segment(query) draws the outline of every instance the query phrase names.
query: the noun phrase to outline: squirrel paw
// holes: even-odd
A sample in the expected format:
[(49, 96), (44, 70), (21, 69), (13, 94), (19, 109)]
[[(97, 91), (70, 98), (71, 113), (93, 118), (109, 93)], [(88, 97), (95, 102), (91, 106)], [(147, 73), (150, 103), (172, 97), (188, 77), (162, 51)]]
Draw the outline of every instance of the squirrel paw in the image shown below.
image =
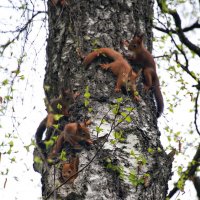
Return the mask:
[(100, 64), (101, 67), (106, 70), (110, 67), (109, 66), (108, 64)]

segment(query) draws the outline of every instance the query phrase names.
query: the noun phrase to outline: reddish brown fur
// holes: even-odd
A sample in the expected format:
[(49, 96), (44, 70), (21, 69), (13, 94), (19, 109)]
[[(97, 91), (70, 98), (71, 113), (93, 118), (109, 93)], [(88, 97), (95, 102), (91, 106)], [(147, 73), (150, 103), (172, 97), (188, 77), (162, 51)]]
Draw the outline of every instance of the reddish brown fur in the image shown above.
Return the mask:
[(53, 126), (55, 123), (54, 115), (59, 114), (66, 116), (70, 115), (69, 114), (69, 106), (75, 102), (75, 98), (80, 94), (78, 93), (74, 93), (69, 90), (64, 90), (63, 88), (61, 96), (55, 99), (52, 99), (47, 107), (48, 116), (43, 119), (38, 128), (35, 135), (37, 145), (40, 141), (41, 142), (43, 134), (46, 128), (49, 127)]
[(162, 94), (160, 90), (160, 86), (158, 77), (156, 71), (156, 65), (152, 55), (151, 54), (144, 46), (143, 41), (143, 35), (139, 35), (141, 36), (134, 36), (130, 43), (127, 41), (124, 42), (124, 45), (128, 47), (129, 51), (133, 52), (132, 53), (132, 55), (129, 55), (128, 58), (130, 60), (136, 65), (142, 68), (145, 79), (144, 87), (145, 91), (147, 91), (151, 88), (153, 87), (153, 92), (154, 90), (155, 97), (157, 104), (157, 117), (158, 117), (162, 114), (164, 107), (163, 99)]
[[(75, 179), (78, 177), (78, 173), (79, 159), (78, 157), (73, 157), (70, 162), (71, 163), (64, 163), (62, 166), (61, 174), (62, 176), (63, 181), (69, 180), (68, 181), (68, 183), (72, 183), (73, 184)], [(77, 175), (74, 175), (75, 174)], [(70, 178), (71, 177), (73, 178)]]
[(79, 142), (83, 141), (87, 143), (87, 144), (91, 144), (94, 142), (90, 139), (90, 135), (88, 127), (87, 126), (92, 123), (91, 122), (89, 119), (88, 121), (78, 124), (80, 123), (69, 123), (65, 125), (64, 130), (59, 136), (57, 141), (53, 148), (52, 152), (49, 158), (57, 156), (57, 154), (61, 151), (63, 143), (66, 142), (70, 143), (73, 146), (79, 145)]
[(85, 58), (83, 62), (87, 70), (87, 66), (97, 57), (103, 54), (104, 54), (115, 61), (112, 62), (107, 64), (100, 64), (101, 68), (106, 69), (104, 70), (110, 69), (112, 69), (111, 70), (116, 77), (117, 75), (117, 80), (115, 88), (115, 92), (120, 92), (122, 86), (129, 87), (130, 87), (133, 97), (137, 102), (139, 100), (139, 96), (135, 95), (136, 93), (136, 79), (138, 76), (138, 74), (134, 72), (129, 64), (123, 57), (120, 53), (110, 48), (101, 48), (88, 54)]

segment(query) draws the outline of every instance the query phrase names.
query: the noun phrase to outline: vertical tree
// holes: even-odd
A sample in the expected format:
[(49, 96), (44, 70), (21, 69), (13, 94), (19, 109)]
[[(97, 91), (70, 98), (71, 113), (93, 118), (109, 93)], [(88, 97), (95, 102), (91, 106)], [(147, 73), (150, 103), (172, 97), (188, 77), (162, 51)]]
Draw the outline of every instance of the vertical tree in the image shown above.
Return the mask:
[[(35, 169), (41, 173), (43, 186), (42, 193), (44, 199), (94, 199), (165, 199), (167, 192), (167, 183), (170, 177), (171, 169), (171, 161), (164, 151), (160, 142), (160, 133), (157, 126), (156, 109), (152, 93), (143, 91), (142, 80), (141, 76), (138, 82), (138, 90), (142, 100), (138, 103), (133, 101), (131, 97), (125, 93), (114, 94), (115, 77), (109, 72), (105, 72), (97, 66), (102, 61), (108, 62), (108, 58), (102, 58), (92, 64), (88, 70), (84, 69), (78, 50), (82, 52), (87, 53), (99, 47), (110, 47), (120, 51), (122, 50), (120, 43), (122, 39), (130, 39), (136, 30), (145, 33), (145, 44), (151, 52), (152, 48), (152, 31), (153, 1), (121, 1), (105, 0), (101, 1), (87, 0), (78, 1), (72, 0), (65, 0), (62, 6), (60, 1), (48, 1), (49, 36), (47, 42), (47, 60), (44, 84), (45, 93), (48, 100), (59, 96), (62, 88), (65, 88), (80, 92), (80, 96), (72, 107), (72, 114), (69, 121), (82, 121), (86, 118), (90, 118), (93, 123), (90, 127), (90, 130), (93, 140), (97, 140), (97, 144), (91, 146), (90, 150), (84, 149), (78, 153), (80, 159), (78, 176), (75, 181), (74, 186), (67, 183), (61, 183), (59, 178), (60, 174), (59, 164), (48, 166), (43, 160), (42, 164), (35, 161)], [(35, 158), (42, 156), (35, 150)], [(97, 137), (106, 136), (101, 142)]]

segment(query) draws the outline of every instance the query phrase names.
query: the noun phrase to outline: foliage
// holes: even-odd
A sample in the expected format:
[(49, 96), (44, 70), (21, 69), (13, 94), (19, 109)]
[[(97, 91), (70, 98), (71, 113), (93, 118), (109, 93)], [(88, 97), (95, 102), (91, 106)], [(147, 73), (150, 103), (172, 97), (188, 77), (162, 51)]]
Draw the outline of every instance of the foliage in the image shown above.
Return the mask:
[[(160, 77), (162, 81), (161, 84), (164, 91), (166, 102), (168, 106), (164, 118), (160, 123), (164, 133), (169, 143), (164, 143), (165, 149), (178, 149), (178, 157), (185, 157), (182, 161), (177, 164), (175, 163), (175, 173), (179, 174), (180, 178), (177, 184), (179, 189), (183, 190), (185, 183), (185, 178), (179, 172), (182, 168), (181, 166), (187, 167), (187, 163), (190, 161), (189, 158), (192, 151), (198, 150), (198, 139), (200, 134), (199, 127), (199, 100), (200, 80), (199, 61), (200, 53), (198, 33), (200, 26), (198, 19), (199, 15), (199, 1), (185, 1), (157, 0), (156, 11), (154, 22), (155, 33), (158, 37), (154, 38), (156, 49), (162, 48), (163, 54), (156, 56), (158, 65), (165, 75)], [(176, 119), (176, 123), (172, 122), (174, 117)], [(183, 115), (188, 116), (184, 119)]]

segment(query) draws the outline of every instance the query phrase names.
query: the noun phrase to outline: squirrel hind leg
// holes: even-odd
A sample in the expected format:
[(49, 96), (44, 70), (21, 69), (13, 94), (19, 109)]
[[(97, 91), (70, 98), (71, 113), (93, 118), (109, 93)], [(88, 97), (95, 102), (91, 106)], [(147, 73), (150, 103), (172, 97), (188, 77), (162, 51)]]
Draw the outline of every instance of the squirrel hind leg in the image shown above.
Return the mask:
[(115, 87), (115, 92), (120, 92), (121, 90), (122, 84), (123, 86), (123, 81), (121, 77), (118, 77)]
[(147, 91), (152, 87), (153, 77), (153, 72), (151, 68), (146, 68), (143, 72), (145, 80), (144, 83), (144, 90)]

